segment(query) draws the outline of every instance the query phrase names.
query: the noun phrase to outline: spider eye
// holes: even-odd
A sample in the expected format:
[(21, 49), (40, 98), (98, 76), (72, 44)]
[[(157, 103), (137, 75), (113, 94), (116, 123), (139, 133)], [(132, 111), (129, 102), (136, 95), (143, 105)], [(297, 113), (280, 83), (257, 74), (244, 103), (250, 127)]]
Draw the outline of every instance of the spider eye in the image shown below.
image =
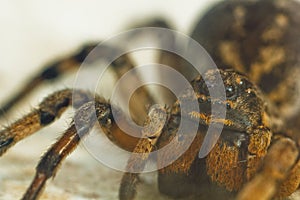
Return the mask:
[(229, 98), (233, 97), (235, 94), (235, 90), (233, 86), (231, 85), (230, 85), (226, 87), (226, 97)]
[(230, 103), (227, 102), (226, 104), (226, 108), (229, 109), (231, 109), (231, 107)]

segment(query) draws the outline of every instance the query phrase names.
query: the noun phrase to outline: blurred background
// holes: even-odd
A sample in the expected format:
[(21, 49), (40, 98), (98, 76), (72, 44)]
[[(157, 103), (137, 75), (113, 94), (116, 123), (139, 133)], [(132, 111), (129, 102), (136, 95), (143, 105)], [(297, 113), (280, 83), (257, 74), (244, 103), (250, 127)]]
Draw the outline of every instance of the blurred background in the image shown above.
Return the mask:
[[(168, 20), (175, 29), (183, 33), (188, 34), (200, 16), (215, 0), (208, 1), (190, 0), (188, 2), (168, 0), (162, 1), (158, 0), (146, 1), (128, 0), (124, 1), (112, 0), (108, 1), (88, 0), (48, 0), (44, 1), (32, 0), (23, 1), (19, 0), (4, 1), (0, 0), (0, 91), (0, 105), (33, 75), (37, 72), (46, 64), (71, 53), (86, 42), (106, 39), (120, 32), (133, 25), (158, 16)], [(54, 180), (48, 181), (47, 187), (41, 199), (116, 199), (122, 173), (111, 169), (96, 161), (80, 146), (74, 153), (67, 158)], [(69, 125), (72, 115), (67, 113), (63, 118), (49, 127), (44, 129), (33, 136), (19, 143), (0, 159), (0, 199), (7, 200), (20, 198), (33, 178), (36, 166), (41, 155)], [(27, 98), (13, 110), (13, 115), (7, 115), (0, 121), (2, 127), (6, 126), (35, 106), (47, 95), (59, 89), (72, 86), (75, 76), (69, 76), (55, 84), (46, 84)], [(158, 193), (155, 180), (155, 173), (142, 176), (142, 183), (138, 189), (138, 199), (168, 199)]]

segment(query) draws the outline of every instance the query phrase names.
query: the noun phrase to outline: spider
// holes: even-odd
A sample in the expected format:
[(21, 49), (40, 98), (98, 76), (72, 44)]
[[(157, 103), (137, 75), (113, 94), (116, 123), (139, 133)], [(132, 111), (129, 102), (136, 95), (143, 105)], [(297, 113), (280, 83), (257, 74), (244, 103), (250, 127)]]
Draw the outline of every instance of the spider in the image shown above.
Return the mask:
[[(143, 104), (136, 104), (132, 117), (139, 123), (144, 125), (142, 132), (143, 138), (134, 138), (122, 132), (116, 124), (112, 112), (112, 104), (97, 95), (91, 104), (91, 95), (85, 91), (77, 91), (74, 97), (72, 88), (58, 91), (45, 98), (38, 107), (0, 132), (0, 155), (4, 154), (7, 150), (19, 141), (33, 134), (58, 119), (68, 106), (73, 105), (77, 110), (69, 127), (42, 157), (36, 169), (36, 175), (22, 199), (37, 199), (45, 186), (47, 180), (55, 175), (61, 162), (73, 151), (94, 125), (98, 121), (105, 135), (119, 146), (132, 152), (141, 154), (131, 156), (126, 167), (129, 171), (124, 174), (120, 186), (119, 199), (134, 199), (139, 179), (139, 173), (131, 173), (129, 169), (143, 169), (151, 152), (162, 148), (172, 141), (177, 141), (178, 148), (168, 150), (157, 155), (157, 164), (162, 165), (180, 149), (180, 144), (190, 138), (189, 129), (181, 136), (176, 135), (181, 120), (186, 119), (191, 122), (198, 119), (199, 125), (197, 133), (190, 146), (180, 157), (170, 164), (158, 170), (158, 186), (160, 192), (172, 198), (257, 199), (283, 198), (289, 196), (298, 189), (300, 180), (299, 143), (298, 129), (299, 113), (298, 99), (300, 86), (298, 80), (300, 44), (297, 39), (300, 35), (298, 11), (300, 7), (299, 2), (278, 0), (244, 1), (229, 0), (221, 2), (213, 7), (200, 19), (190, 37), (195, 39), (208, 51), (220, 70), (209, 70), (201, 76), (195, 74), (186, 62), (172, 54), (162, 52), (161, 63), (175, 63), (174, 67), (189, 79), (196, 94), (196, 98), (187, 88), (179, 99), (169, 98), (170, 106), (151, 107), (147, 112), (143, 105), (152, 104), (154, 100), (145, 89), (137, 96), (142, 99)], [(96, 45), (92, 44), (84, 47), (72, 56), (49, 65), (39, 74), (17, 95), (1, 108), (6, 111), (25, 96), (32, 87), (46, 80), (53, 79), (79, 65)], [(212, 123), (222, 123), (224, 127), (222, 133), (215, 146), (205, 158), (199, 158), (198, 155), (208, 127)], [(205, 80), (214, 81), (217, 74), (221, 75), (226, 92), (226, 100), (212, 98)], [(131, 69), (134, 65), (130, 58), (125, 55), (111, 63), (120, 78), (123, 74), (119, 71)], [(226, 118), (214, 119), (210, 110), (213, 104), (226, 106)], [(181, 102), (189, 102), (195, 97), (200, 111), (186, 110), (181, 109)], [(168, 27), (166, 22), (156, 21), (150, 25)], [(81, 129), (77, 129), (75, 123), (82, 124)], [(96, 109), (96, 116), (91, 114), (92, 109)], [(184, 64), (185, 68), (178, 67)]]

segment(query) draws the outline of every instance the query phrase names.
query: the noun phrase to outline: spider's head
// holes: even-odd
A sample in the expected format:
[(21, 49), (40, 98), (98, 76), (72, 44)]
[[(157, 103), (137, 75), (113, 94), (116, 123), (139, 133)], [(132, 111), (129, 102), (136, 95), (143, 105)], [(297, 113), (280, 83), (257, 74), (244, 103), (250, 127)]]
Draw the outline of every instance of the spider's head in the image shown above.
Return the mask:
[[(226, 119), (215, 119), (224, 123), (224, 129), (235, 130), (241, 132), (245, 132), (245, 131), (258, 126), (262, 123), (262, 118), (264, 111), (264, 107), (261, 94), (258, 88), (253, 85), (246, 77), (234, 71), (210, 70), (204, 74), (205, 79), (199, 76), (192, 81), (192, 85), (197, 95), (198, 100), (199, 104), (200, 113), (195, 114), (201, 118), (200, 123), (207, 123), (207, 124), (211, 122), (211, 105), (213, 104), (224, 105), (226, 108)], [(217, 99), (211, 96), (206, 83), (204, 80), (210, 80), (206, 82), (210, 85), (210, 90), (220, 90), (220, 87), (218, 87), (216, 76), (219, 73), (223, 81), (224, 86), (226, 95), (226, 99), (224, 100)]]

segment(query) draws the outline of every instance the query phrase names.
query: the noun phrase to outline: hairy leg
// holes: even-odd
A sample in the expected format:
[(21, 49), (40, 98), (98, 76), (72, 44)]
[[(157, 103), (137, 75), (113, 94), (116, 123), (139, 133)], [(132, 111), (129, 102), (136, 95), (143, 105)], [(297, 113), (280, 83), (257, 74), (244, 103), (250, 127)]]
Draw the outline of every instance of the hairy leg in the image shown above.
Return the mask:
[[(93, 115), (93, 109), (102, 109), (98, 112), (105, 112), (105, 107), (100, 103), (96, 103), (94, 108), (94, 103), (90, 102), (85, 104), (76, 112), (75, 116), (74, 121), (68, 129), (64, 133), (60, 139), (45, 153), (36, 168), (36, 173), (34, 178), (31, 184), (24, 195), (22, 199), (25, 200), (34, 200), (38, 198), (42, 191), (44, 187), (46, 182), (49, 178), (54, 177), (60, 165), (65, 158), (76, 148), (80, 141), (82, 137), (89, 133), (89, 132), (93, 127), (97, 119), (95, 115)], [(103, 115), (99, 115), (99, 121), (102, 120)], [(82, 128), (78, 129), (75, 124), (79, 125)]]
[(2, 116), (12, 108), (15, 104), (19, 103), (19, 102), (33, 91), (43, 84), (45, 81), (54, 80), (58, 79), (61, 75), (67, 72), (78, 68), (78, 66), (95, 46), (95, 44), (89, 44), (81, 48), (78, 52), (73, 55), (72, 56), (63, 58), (59, 60), (53, 62), (43, 67), (42, 70), (28, 80), (20, 90), (16, 93), (1, 106), (0, 111), (0, 117)]
[[(59, 118), (64, 111), (71, 105), (73, 100), (72, 97), (72, 89), (66, 89), (54, 93), (45, 98), (40, 104), (37, 108), (33, 109), (30, 113), (26, 115), (22, 118), (16, 121), (7, 127), (0, 131), (0, 156), (5, 153), (8, 149), (21, 140), (33, 134), (42, 128), (48, 125), (54, 121), (54, 120)], [(90, 98), (89, 94), (82, 91), (78, 91), (75, 100), (78, 107), (80, 104), (86, 102)]]
[[(290, 180), (286, 179), (290, 176), (291, 177), (295, 177), (293, 173), (291, 175), (291, 172), (299, 171), (299, 164), (297, 160), (299, 154), (298, 149), (295, 143), (291, 140), (287, 138), (280, 138), (271, 145), (265, 158), (264, 159), (261, 171), (249, 182), (247, 183), (239, 193), (237, 197), (238, 200), (248, 200), (252, 199), (263, 200), (270, 199), (275, 196), (280, 197), (289, 196), (291, 193), (284, 193), (284, 190), (278, 190), (283, 183), (288, 184), (288, 182), (292, 181), (292, 182), (296, 181), (296, 189), (299, 184), (299, 175), (297, 180)], [(295, 184), (293, 182), (291, 186), (292, 188)]]
[[(12, 109), (13, 106), (21, 101), (33, 91), (39, 87), (45, 82), (50, 81), (55, 81), (60, 78), (63, 74), (76, 71), (85, 60), (85, 59), (98, 44), (99, 43), (93, 42), (85, 45), (80, 48), (74, 53), (69, 56), (63, 57), (50, 63), (42, 68), (40, 72), (30, 78), (18, 92), (14, 94), (11, 98), (4, 102), (0, 108), (0, 118)], [(141, 125), (146, 117), (147, 116), (146, 107), (153, 104), (155, 101), (146, 88), (142, 87), (131, 97), (129, 105), (130, 112), (134, 121)], [(134, 67), (135, 65), (128, 55), (123, 55), (111, 63), (111, 68), (117, 80)], [(178, 66), (178, 60), (182, 60), (170, 53), (160, 52), (158, 63), (166, 64), (178, 70), (182, 73), (187, 71), (181, 64)], [(132, 27), (153, 27), (170, 28), (172, 27), (166, 20), (159, 18), (136, 24)], [(105, 60), (110, 56), (112, 52), (121, 51), (112, 46), (108, 46), (101, 49), (99, 53), (104, 57), (91, 56), (86, 62), (91, 64), (96, 61)], [(173, 94), (164, 88), (159, 87), (158, 91), (159, 95), (158, 98), (163, 100), (165, 104), (172, 105), (175, 99)], [(155, 40), (162, 44), (171, 45), (176, 45), (176, 38), (168, 38), (168, 41), (161, 40), (159, 36), (154, 36)], [(129, 80), (130, 85), (139, 85), (140, 81), (139, 74)], [(134, 41), (138, 36), (135, 35), (127, 39), (129, 43)], [(97, 51), (93, 54), (97, 56)], [(125, 87), (123, 91), (127, 91)], [(162, 77), (163, 80), (166, 77)]]
[(134, 149), (132, 154), (128, 161), (126, 168), (127, 172), (125, 172), (122, 178), (120, 187), (119, 192), (119, 196), (120, 200), (133, 200), (136, 194), (136, 188), (138, 181), (140, 172), (142, 172), (145, 166), (149, 156), (156, 144), (161, 134), (165, 124), (168, 120), (167, 111), (165, 108), (161, 107), (151, 108), (146, 121), (144, 125), (144, 129), (142, 131), (142, 137), (139, 141)]
[[(42, 70), (28, 80), (20, 90), (13, 96), (4, 103), (0, 109), (0, 117), (6, 114), (15, 104), (19, 103), (22, 99), (26, 97), (32, 92), (39, 87), (46, 81), (55, 81), (61, 77), (64, 74), (78, 70), (80, 66), (85, 60), (88, 55), (99, 43), (92, 43), (86, 45), (81, 48), (75, 53), (69, 56), (64, 57), (53, 62), (48, 65), (44, 66)], [(130, 109), (134, 119), (135, 120), (140, 123), (142, 123), (141, 119), (141, 115), (145, 117), (147, 116), (145, 105), (151, 105), (154, 101), (146, 90), (141, 90), (133, 101), (131, 101)], [(132, 61), (128, 55), (123, 55), (112, 62), (110, 66), (112, 67), (116, 79), (118, 79), (124, 75), (128, 71), (135, 67)], [(92, 66), (93, 63), (100, 60), (106, 60), (110, 56), (112, 52), (120, 51), (120, 49), (108, 46), (107, 46), (104, 48), (97, 49), (91, 58), (86, 62)], [(137, 75), (130, 80), (130, 84), (134, 85), (139, 83), (140, 81)], [(94, 55), (98, 54), (104, 57), (98, 57)], [(97, 52), (98, 49), (101, 52)]]

